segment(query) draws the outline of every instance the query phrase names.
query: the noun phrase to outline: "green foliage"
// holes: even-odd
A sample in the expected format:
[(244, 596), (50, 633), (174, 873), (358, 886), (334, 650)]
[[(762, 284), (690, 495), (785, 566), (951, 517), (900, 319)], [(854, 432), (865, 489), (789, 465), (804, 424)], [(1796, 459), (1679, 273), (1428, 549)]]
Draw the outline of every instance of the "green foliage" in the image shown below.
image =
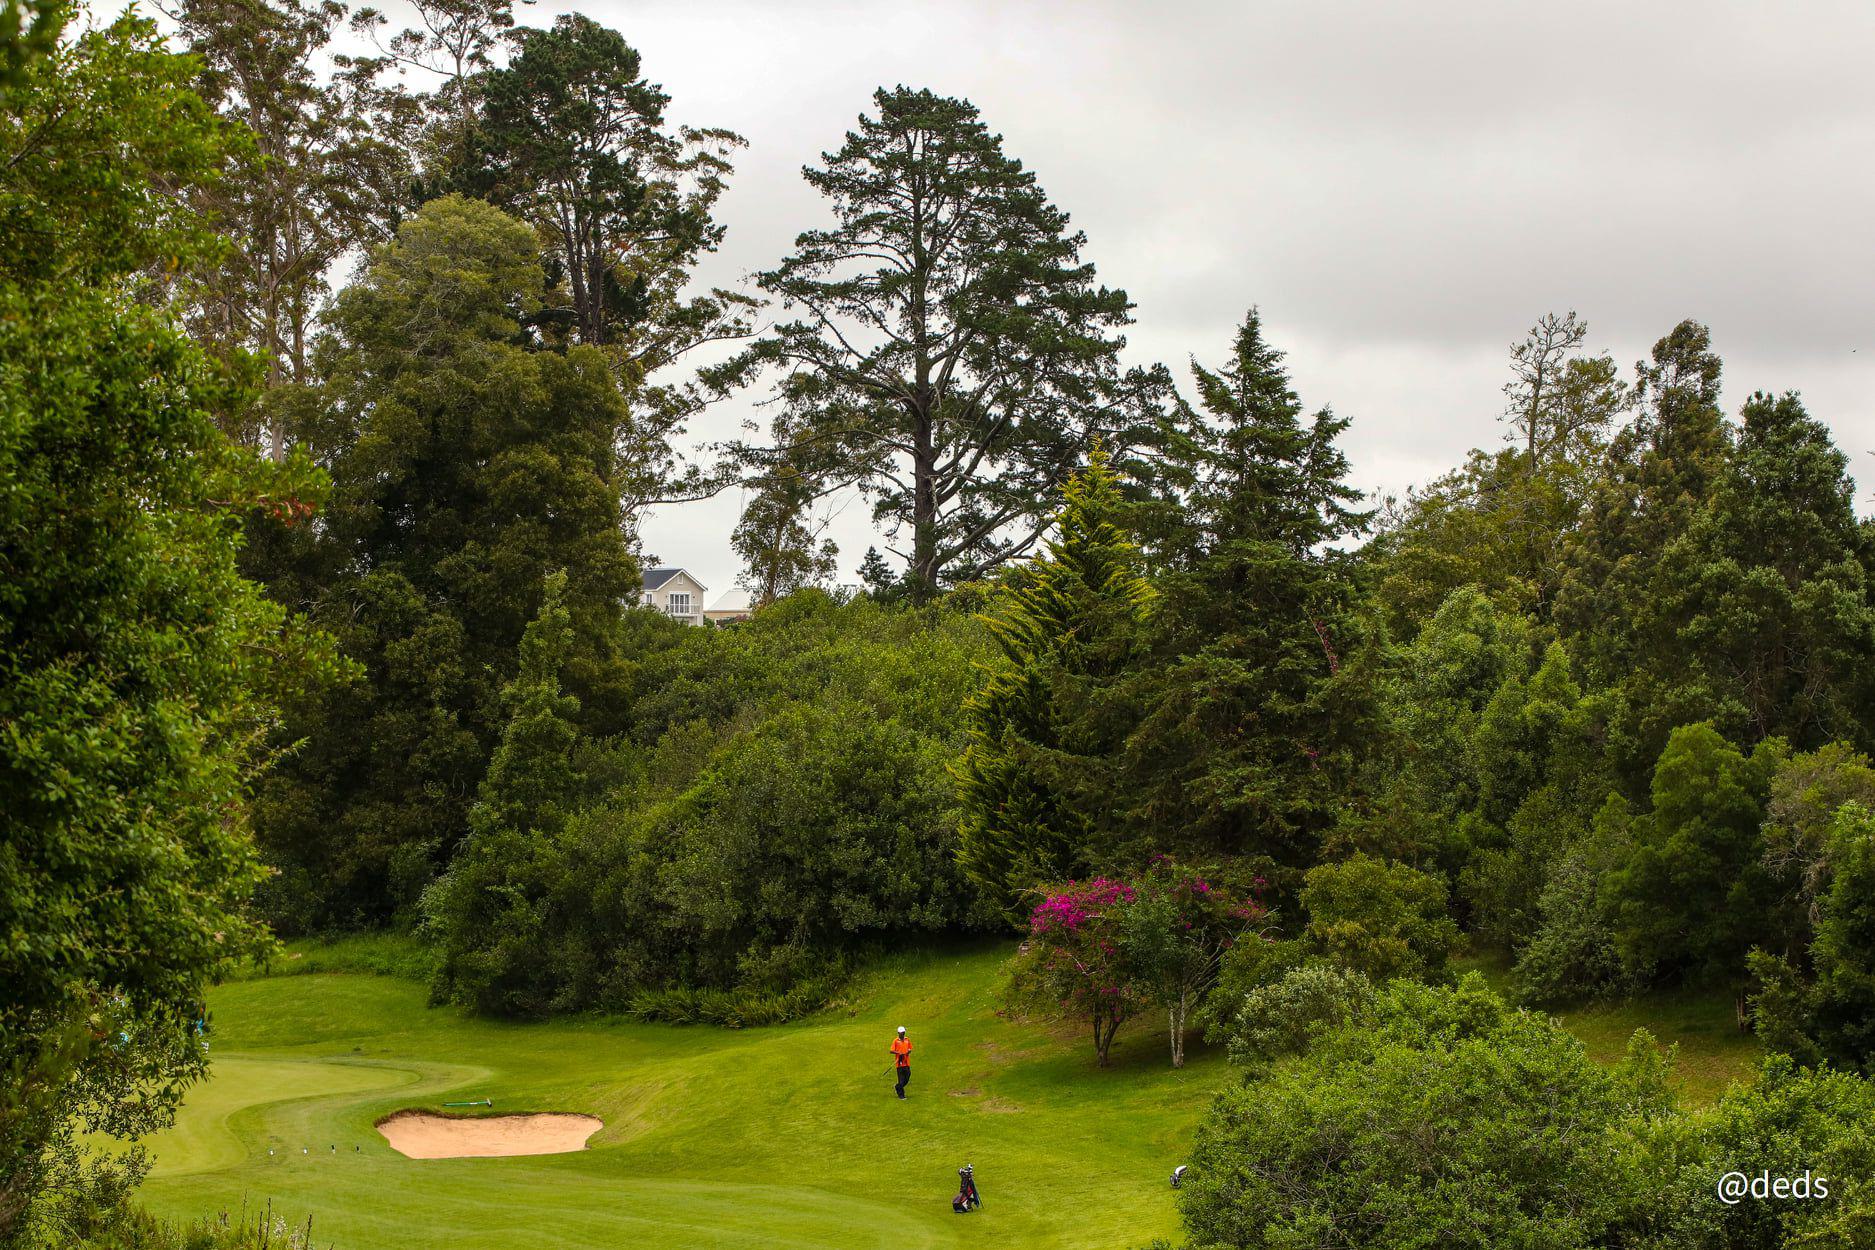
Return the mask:
[(1173, 1068), (1184, 1067), (1187, 1023), (1212, 991), (1225, 956), (1239, 944), (1262, 942), (1258, 930), (1267, 916), (1253, 894), (1261, 879), (1241, 884), (1231, 883), (1215, 869), (1200, 871), (1161, 857), (1133, 880), (1133, 895), (1120, 907), (1117, 940), (1135, 996), (1166, 1010)]
[(469, 815), (470, 832), (445, 874), (424, 893), (425, 924), (440, 937), (440, 958), (435, 987), (438, 1001), (460, 1001), (487, 1013), (510, 1015), (540, 1014), (548, 1006), (536, 970), (541, 938), (540, 898), (551, 889), (551, 850), (574, 806), (586, 796), (588, 781), (578, 754), (577, 699), (562, 692), (561, 675), (574, 642), (571, 618), (565, 606), (566, 574), (558, 571), (547, 578), (541, 609), (522, 637), (518, 672), (501, 693), (509, 717)]
[(645, 373), (716, 323), (726, 309), (719, 293), (687, 306), (677, 294), (696, 259), (719, 244), (724, 230), (710, 216), (731, 169), (726, 156), (743, 141), (728, 131), (671, 127), (664, 116), (670, 98), (642, 76), (640, 54), (619, 34), (580, 14), (565, 14), (546, 29), (521, 28), (509, 36), (514, 52), (507, 64), (487, 71), (477, 84), (483, 107), (471, 161), (487, 167), (462, 171), (468, 181), (540, 226), (572, 304), (564, 318), (581, 344), (617, 346), (640, 356), (660, 334), (683, 340), (658, 345), (655, 357), (636, 361)]
[(1710, 725), (1701, 723), (1674, 730), (1654, 772), (1651, 812), (1634, 818), (1630, 831), (1631, 849), (1609, 883), (1618, 918), (1618, 939), (1625, 967), (1638, 979), (1739, 975), (1746, 951), (1763, 936), (1769, 915), (1769, 887), (1762, 861), (1761, 823), (1771, 775), (1784, 754), (1778, 740), (1762, 743), (1748, 757), (1731, 745)]
[(1404, 865), (1358, 854), (1345, 861), (1320, 865), (1307, 872), (1300, 902), (1309, 919), (1305, 935), (1312, 947), (1334, 964), (1382, 982), (1397, 977), (1425, 978), (1443, 975), (1447, 958), (1458, 941), (1458, 931), (1447, 911), (1447, 889), (1441, 880)]
[(264, 871), (255, 856), (242, 799), (265, 761), (259, 743), (298, 684), (332, 674), (331, 658), (236, 568), (244, 519), (255, 510), (297, 511), (321, 486), (304, 460), (269, 466), (227, 444), (210, 414), (238, 390), (153, 305), (133, 300), (137, 275), (167, 249), (186, 254), (202, 232), (159, 193), (214, 161), (219, 133), (180, 85), (189, 66), (162, 51), (150, 24), (127, 17), (30, 63), (22, 84), (1, 93), (0, 272), (0, 983), (0, 1243), (42, 1231), (64, 1200), (113, 1205), (145, 1165), (142, 1156), (88, 1157), (75, 1138), (93, 1130), (136, 1139), (165, 1124), (206, 1063), (198, 1029), (206, 983), (226, 961), (265, 949), (268, 940), (245, 906)]
[(1579, 1043), (1547, 1018), (1509, 1009), (1473, 976), (1452, 990), (1399, 981), (1379, 993), (1297, 975), (1282, 996), (1309, 1018), (1292, 1040), (1264, 1029), (1255, 1036), (1279, 1053), (1310, 1042), (1301, 1056), (1252, 1069), (1245, 1083), (1225, 1089), (1200, 1129), (1180, 1200), (1192, 1244), (1210, 1247), (1580, 1246), (1609, 1245), (1652, 1204), (1650, 1162), (1625, 1141), (1636, 1080), (1622, 1083), (1590, 1062)]
[[(668, 1018), (777, 1019), (799, 1013), (837, 979), (840, 955), (875, 937), (954, 929), (974, 918), (956, 863), (957, 796), (948, 768), (962, 743), (953, 717), (985, 642), (974, 623), (950, 613), (905, 613), (862, 600), (840, 606), (818, 592), (802, 592), (776, 603), (736, 630), (686, 630), (646, 613), (631, 613), (644, 627), (629, 743), (594, 755), (605, 776), (596, 796), (478, 847), (480, 827), (432, 901), (431, 924), (452, 960), (443, 977), (453, 995), (486, 983), (504, 987), (500, 1001), (475, 999), (488, 1010), (530, 1012), (598, 1006)], [(567, 775), (587, 769), (567, 749), (561, 716), (551, 752)], [(492, 906), (505, 918), (494, 926), (484, 913)], [(524, 773), (551, 779), (553, 766)]]
[(1827, 887), (1815, 903), (1815, 934), (1807, 952), (1808, 976), (1797, 958), (1752, 951), (1749, 968), (1759, 987), (1752, 1000), (1754, 1026), (1767, 1048), (1811, 1065), (1822, 1060), (1866, 1072), (1875, 1060), (1875, 881), (1875, 811), (1857, 801), (1840, 805), (1828, 830), (1826, 847)]
[(1548, 621), (1566, 569), (1563, 557), (1598, 481), (1597, 469), (1610, 423), (1629, 406), (1631, 397), (1607, 354), (1591, 357), (1579, 353), (1588, 328), (1572, 314), (1544, 316), (1512, 351), (1512, 380), (1505, 385), (1508, 449), (1493, 453), (1474, 449), (1464, 465), (1387, 504), (1379, 536), (1368, 552), (1375, 571), (1374, 594), (1392, 635), (1411, 639), (1453, 591), (1469, 584), (1506, 609), (1540, 622)]
[(1306, 1053), (1321, 1037), (1370, 1017), (1378, 995), (1372, 982), (1361, 972), (1318, 962), (1291, 969), (1279, 979), (1259, 986), (1239, 999), (1227, 1031), (1231, 1063), (1248, 1069)]
[(452, 197), (432, 202), (404, 225), (338, 300), (326, 353), (328, 414), (318, 446), (334, 477), (333, 497), (320, 538), (305, 554), (312, 612), (364, 668), (364, 682), (296, 710), (286, 732), (307, 741), (258, 797), (257, 824), (282, 877), (269, 894), (274, 916), (294, 928), (387, 919), (409, 909), (468, 829), (468, 810), (505, 722), (499, 691), (514, 673), (523, 630), (538, 608), (547, 571), (566, 571), (565, 606), (573, 633), (563, 672), (566, 689), (580, 700), (580, 729), (602, 736), (619, 728), (626, 708), (621, 605), (635, 594), (637, 571), (622, 535), (615, 440), (626, 406), (604, 360), (591, 348), (533, 352), (520, 321), (546, 297), (529, 228), (482, 203)]
[(1779, 893), (1778, 933), (1772, 948), (1789, 954), (1805, 950), (1813, 937), (1823, 897), (1830, 885), (1832, 825), (1843, 805), (1853, 802), (1875, 811), (1875, 770), (1867, 756), (1840, 742), (1827, 744), (1816, 751), (1796, 754), (1780, 765), (1773, 776), (1763, 825), (1764, 865)]
[[(168, 272), (213, 250), (211, 226), (171, 195), (150, 193), (151, 186), (191, 187), (213, 178), (234, 138), (191, 87), (193, 62), (166, 50), (153, 20), (127, 13), (108, 26), (48, 47), (25, 63), (18, 82), (0, 92), (6, 123), (0, 130), (0, 271), (13, 280), (98, 284), (145, 272)], [(62, 28), (64, 11), (44, 28)]]
[(1121, 500), (1106, 455), (1097, 447), (1089, 465), (1063, 487), (1064, 505), (1045, 555), (1015, 580), (995, 590), (986, 620), (1003, 658), (964, 707), (969, 741), (957, 768), (963, 813), (958, 862), (981, 896), (1014, 923), (1025, 918), (1035, 885), (1083, 873), (1101, 853), (1098, 834), (1113, 805), (1113, 763), (1126, 722), (1114, 725), (1112, 684), (1138, 653), (1141, 625), (1154, 603), (1151, 587), (1139, 571), (1138, 553), (1117, 522)]
[(22, 76), (22, 70), (35, 59), (44, 56), (56, 47), (68, 10), (56, 0), (7, 0), (0, 8), (0, 90), (15, 85)]
[(1348, 507), (1360, 497), (1346, 484), (1347, 460), (1335, 444), (1348, 422), (1324, 410), (1305, 423), (1278, 351), (1265, 341), (1254, 309), (1238, 331), (1228, 363), (1215, 372), (1193, 364), (1207, 416), (1182, 446), (1191, 488), (1185, 529), (1169, 546), (1171, 567), (1158, 578), (1162, 606), (1154, 632), (1155, 662), (1142, 668), (1128, 691), (1145, 713), (1128, 740), (1121, 799), (1142, 842), (1196, 856), (1264, 856), (1294, 868), (1312, 862), (1367, 734), (1372, 691), (1359, 652), (1361, 634), (1344, 559), (1323, 545), (1360, 531), (1366, 518)]
[[(1734, 1086), (1699, 1130), (1693, 1149), (1684, 1151), (1678, 1177), (1659, 1191), (1662, 1222), (1670, 1229), (1671, 1245), (1725, 1246), (1730, 1250), (1784, 1250), (1795, 1246), (1847, 1250), (1864, 1244), (1875, 1225), (1875, 1187), (1870, 1187), (1870, 1165), (1875, 1153), (1875, 1085), (1844, 1072), (1797, 1070), (1787, 1059), (1767, 1059), (1754, 1081)], [(1752, 1176), (1822, 1176), (1828, 1183), (1828, 1199), (1771, 1196), (1727, 1205), (1704, 1200), (1716, 1177), (1734, 1169)]]

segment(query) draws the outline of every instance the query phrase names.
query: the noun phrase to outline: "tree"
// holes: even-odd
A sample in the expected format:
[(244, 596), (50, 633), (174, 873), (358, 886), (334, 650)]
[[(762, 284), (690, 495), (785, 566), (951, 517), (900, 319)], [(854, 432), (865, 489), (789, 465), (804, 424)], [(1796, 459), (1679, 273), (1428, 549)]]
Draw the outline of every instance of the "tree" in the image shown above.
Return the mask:
[(1655, 1209), (1668, 1166), (1649, 1157), (1648, 1117), (1671, 1107), (1653, 1047), (1644, 1040), (1615, 1073), (1600, 1068), (1559, 1024), (1544, 1016), (1511, 1010), (1473, 975), (1450, 990), (1399, 981), (1377, 993), (1331, 984), (1287, 1000), (1313, 1010), (1301, 1039), (1262, 1029), (1258, 1041), (1308, 1045), (1293, 1061), (1254, 1066), (1242, 1082), (1225, 1086), (1199, 1129), (1179, 1201), (1190, 1244), (1208, 1247), (1332, 1246), (1353, 1248), (1635, 1245)]
[(1442, 881), (1404, 865), (1359, 855), (1339, 863), (1323, 864), (1309, 871), (1299, 900), (1308, 917), (1306, 937), (1313, 948), (1338, 965), (1382, 982), (1396, 977), (1421, 978), (1442, 976), (1448, 956), (1457, 943), (1459, 932), (1447, 913), (1447, 891)]
[(294, 711), (292, 735), (308, 739), (261, 795), (260, 830), (283, 875), (274, 888), (278, 918), (298, 924), (385, 918), (412, 904), (466, 831), (468, 811), (503, 726), (498, 692), (515, 671), (517, 648), (549, 570), (564, 569), (574, 640), (564, 679), (581, 704), (582, 728), (602, 736), (616, 730), (626, 709), (620, 641), (622, 606), (636, 597), (638, 573), (622, 532), (615, 436), (627, 417), (616, 381), (594, 348), (533, 351), (520, 322), (545, 299), (543, 274), (529, 228), (486, 204), (453, 196), (431, 202), (404, 224), (338, 301), (323, 366), (327, 378), (320, 452), (333, 476), (333, 494), (309, 586), (311, 610), (365, 668), (366, 682)]
[(1785, 750), (1778, 739), (1761, 743), (1748, 757), (1725, 740), (1710, 724), (1700, 723), (1675, 729), (1657, 764), (1652, 783), (1652, 811), (1633, 820), (1629, 854), (1610, 882), (1619, 917), (1618, 939), (1625, 964), (1639, 978), (1718, 977), (1740, 985), (1746, 951), (1762, 939), (1770, 920), (1769, 883), (1763, 868), (1761, 826), (1770, 779)]
[(664, 114), (670, 98), (642, 76), (640, 55), (618, 34), (579, 14), (567, 14), (547, 29), (520, 28), (507, 37), (514, 51), (507, 65), (481, 75), (481, 128), (464, 184), (537, 226), (553, 273), (553, 297), (529, 316), (543, 328), (601, 350), (632, 403), (629, 422), (618, 431), (625, 521), (633, 530), (648, 504), (711, 496), (728, 484), (725, 475), (681, 464), (674, 443), (704, 402), (693, 386), (653, 383), (659, 373), (704, 344), (746, 336), (750, 298), (719, 289), (692, 296), (685, 289), (698, 258), (719, 246), (725, 230), (711, 215), (731, 173), (730, 154), (744, 142), (729, 130), (670, 126)]
[(1727, 697), (1728, 711), (1749, 740), (1782, 734), (1803, 747), (1841, 738), (1867, 749), (1875, 743), (1866, 721), (1875, 701), (1875, 607), (1870, 598), (1866, 541), (1858, 527), (1846, 457), (1793, 393), (1775, 396), (1759, 392), (1744, 403), (1736, 442), (1683, 546), (1673, 551), (1678, 597), (1667, 609)]
[(132, 1140), (162, 1128), (207, 1063), (199, 1032), (207, 983), (226, 963), (268, 947), (247, 903), (263, 873), (250, 838), (245, 797), (265, 759), (256, 748), (294, 688), (331, 672), (330, 657), (236, 569), (243, 520), (256, 509), (303, 516), (319, 486), (305, 462), (269, 466), (224, 440), (210, 413), (236, 386), (175, 328), (164, 310), (134, 298), (153, 253), (190, 261), (202, 228), (167, 194), (212, 165), (226, 135), (188, 91), (189, 61), (166, 52), (151, 22), (128, 15), (28, 61), (0, 105), (0, 387), (0, 984), (0, 1244), (21, 1244), (60, 1199), (115, 1198), (148, 1162), (139, 1152), (83, 1162), (83, 1138), (94, 1131)]
[[(188, 328), (220, 354), (251, 350), (264, 362), (268, 386), (310, 384), (313, 339), (329, 271), (345, 253), (383, 238), (395, 223), (406, 181), (407, 158), (381, 108), (399, 106), (375, 89), (376, 65), (359, 62), (322, 81), (314, 64), (345, 10), (334, 0), (182, 0), (170, 14), (202, 68), (199, 90), (218, 112), (237, 124), (250, 141), (234, 149), (227, 177), (190, 191), (199, 209), (230, 241), (217, 263), (199, 268), (186, 288), (193, 309)], [(248, 412), (228, 415), (240, 434), (282, 460), (292, 437), (283, 408), (264, 400)]]
[(351, 27), (372, 40), (385, 63), (401, 72), (412, 68), (439, 81), (435, 91), (424, 99), (430, 116), (430, 184), (417, 193), (422, 200), (469, 189), (461, 184), (474, 160), (486, 74), (494, 68), (493, 54), (514, 24), (514, 0), (412, 0), (418, 24), (400, 31), (385, 42), (379, 33), (388, 19), (375, 8), (363, 8), (352, 14)]
[(1172, 1067), (1184, 1067), (1186, 1026), (1192, 1012), (1215, 983), (1224, 955), (1241, 940), (1256, 940), (1251, 932), (1265, 913), (1254, 898), (1207, 879), (1207, 875), (1162, 857), (1132, 883), (1135, 894), (1120, 907), (1119, 928), (1121, 949), (1138, 996), (1167, 1010)]
[(903, 596), (903, 588), (901, 580), (874, 545), (869, 547), (858, 570), (861, 583), (866, 586), (868, 595), (881, 602), (895, 602)]
[(562, 691), (561, 675), (573, 646), (573, 627), (565, 605), (566, 575), (562, 570), (547, 577), (541, 607), (521, 639), (517, 672), (500, 696), (509, 716), (469, 817), (469, 834), (447, 872), (423, 895), (426, 923), (442, 942), (435, 992), (438, 1001), (458, 1001), (497, 1016), (540, 1014), (549, 1004), (538, 969), (542, 925), (539, 914), (553, 860), (552, 844), (586, 787), (576, 756), (578, 700)]
[(0, 7), (0, 89), (14, 85), (22, 78), (26, 65), (35, 57), (47, 54), (55, 47), (68, 10), (57, 0), (6, 0)]
[(1625, 782), (1638, 795), (1672, 728), (1720, 715), (1723, 696), (1702, 655), (1684, 645), (1679, 611), (1688, 561), (1683, 544), (1724, 465), (1729, 436), (1718, 403), (1721, 364), (1705, 327), (1687, 320), (1655, 344), (1650, 361), (1638, 364), (1637, 417), (1611, 442), (1604, 475), (1589, 500), (1580, 529), (1567, 548), (1553, 619), (1582, 667), (1585, 686), (1611, 692), (1610, 745)]
[(1853, 799), (1838, 806), (1827, 829), (1827, 888), (1815, 902), (1815, 934), (1804, 960), (1754, 949), (1750, 968), (1760, 986), (1752, 1001), (1754, 1024), (1766, 1047), (1810, 1064), (1823, 1060), (1867, 1073), (1875, 1059), (1875, 925), (1875, 809)]
[(1360, 496), (1346, 484), (1347, 461), (1335, 442), (1348, 423), (1325, 409), (1306, 423), (1277, 351), (1264, 340), (1259, 316), (1253, 309), (1237, 333), (1228, 365), (1215, 372), (1194, 364), (1202, 405), (1212, 422), (1189, 441), (1193, 487), (1186, 510), (1190, 523), (1171, 568), (1160, 575), (1163, 608), (1154, 631), (1155, 663), (1142, 667), (1129, 693), (1145, 711), (1125, 746), (1127, 816), (1134, 826), (1204, 854), (1261, 855), (1292, 865), (1313, 862), (1316, 843), (1342, 801), (1341, 786), (1367, 736), (1371, 697), (1358, 655), (1361, 634), (1346, 560), (1326, 545), (1360, 531), (1365, 516), (1349, 508)]
[(1627, 388), (1616, 376), (1614, 362), (1606, 354), (1586, 359), (1577, 353), (1589, 329), (1572, 311), (1563, 316), (1548, 313), (1533, 326), (1524, 340), (1512, 347), (1513, 379), (1503, 387), (1509, 402), (1504, 418), (1511, 428), (1507, 438), (1523, 445), (1526, 469), (1533, 474), (1555, 459), (1599, 446), (1608, 427), (1627, 404)]
[(782, 371), (781, 396), (794, 418), (790, 441), (825, 446), (876, 501), (875, 516), (895, 534), (910, 529), (908, 584), (916, 601), (928, 600), (947, 582), (968, 580), (1029, 551), (1045, 529), (1054, 491), (1100, 433), (1116, 458), (1145, 438), (1140, 413), (1155, 401), (1160, 383), (1150, 375), (1119, 376), (1117, 359), (1130, 306), (1124, 292), (1095, 285), (1093, 266), (1080, 260), (1084, 240), (967, 101), (902, 87), (875, 92), (876, 117), (863, 115), (840, 149), (803, 174), (831, 202), (838, 224), (798, 235), (794, 254), (757, 279), (762, 289), (802, 316), (779, 325), (713, 377), (727, 387), (770, 367)]
[(1107, 1067), (1116, 1030), (1139, 1005), (1133, 970), (1127, 962), (1121, 926), (1125, 909), (1135, 898), (1133, 886), (1099, 876), (1084, 883), (1071, 882), (1047, 891), (1031, 912), (1027, 947), (1015, 982), (1033, 982), (1040, 992), (1055, 1001), (1065, 1014), (1082, 1018), (1090, 1022), (1098, 1066)]
[(822, 538), (827, 522), (815, 523), (811, 510), (821, 493), (815, 481), (790, 459), (774, 464), (758, 482), (731, 537), (731, 546), (745, 561), (737, 583), (750, 592), (757, 608), (802, 587), (826, 583), (834, 574), (839, 547), (832, 540)]
[(1125, 728), (1115, 726), (1108, 708), (1113, 682), (1125, 672), (1139, 644), (1139, 627), (1154, 602), (1151, 588), (1138, 571), (1137, 552), (1117, 524), (1121, 498), (1104, 450), (1097, 445), (1087, 467), (1070, 479), (1062, 493), (1064, 504), (1044, 557), (996, 592), (985, 618), (1004, 658), (964, 708), (970, 742), (958, 766), (963, 815), (958, 857), (966, 875), (989, 903), (1014, 920), (1025, 911), (1024, 894), (1036, 884), (1083, 871), (1094, 859), (1100, 811), (1111, 806), (1111, 770)]

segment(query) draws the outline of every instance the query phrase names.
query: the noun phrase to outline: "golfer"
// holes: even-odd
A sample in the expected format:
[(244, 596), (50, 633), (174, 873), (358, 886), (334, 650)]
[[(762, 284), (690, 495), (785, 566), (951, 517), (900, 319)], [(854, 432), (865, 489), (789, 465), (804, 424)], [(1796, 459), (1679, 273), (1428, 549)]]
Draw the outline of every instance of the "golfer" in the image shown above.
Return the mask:
[(911, 1075), (910, 1062), (912, 1043), (907, 1039), (905, 1026), (898, 1026), (896, 1039), (891, 1043), (890, 1050), (895, 1059), (896, 1071), (896, 1095), (901, 1100), (906, 1097), (905, 1091)]

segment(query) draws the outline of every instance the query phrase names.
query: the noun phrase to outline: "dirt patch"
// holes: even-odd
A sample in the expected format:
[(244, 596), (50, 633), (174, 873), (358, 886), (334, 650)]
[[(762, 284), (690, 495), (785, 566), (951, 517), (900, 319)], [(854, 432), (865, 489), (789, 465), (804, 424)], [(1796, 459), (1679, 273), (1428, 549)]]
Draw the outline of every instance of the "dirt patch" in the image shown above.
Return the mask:
[(982, 1102), (982, 1109), (989, 1112), (1003, 1114), (1012, 1114), (1021, 1112), (1021, 1105), (996, 1097), (991, 1097)]
[(393, 1149), (411, 1158), (425, 1159), (522, 1156), (573, 1152), (585, 1149), (587, 1140), (604, 1125), (600, 1119), (588, 1115), (553, 1113), (464, 1117), (448, 1116), (426, 1111), (400, 1111), (379, 1121), (376, 1127)]

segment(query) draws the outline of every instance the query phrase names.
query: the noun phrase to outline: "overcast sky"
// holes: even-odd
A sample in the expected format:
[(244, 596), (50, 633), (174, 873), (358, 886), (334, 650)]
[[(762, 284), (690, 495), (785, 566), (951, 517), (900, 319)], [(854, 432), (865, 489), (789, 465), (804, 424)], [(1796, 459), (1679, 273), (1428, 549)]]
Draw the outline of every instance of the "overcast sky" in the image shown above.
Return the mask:
[[(1875, 71), (1875, 4), (1383, 2), (1125, 3), (726, 3), (721, 0), (600, 0), (580, 8), (626, 34), (681, 122), (732, 127), (750, 140), (720, 211), (729, 237), (703, 276), (727, 285), (781, 257), (798, 231), (828, 218), (798, 170), (838, 143), (877, 85), (903, 83), (967, 97), (1088, 237), (1086, 257), (1138, 304), (1128, 355), (1135, 361), (1218, 360), (1246, 306), (1257, 303), (1307, 405), (1331, 404), (1354, 421), (1345, 442), (1360, 487), (1396, 491), (1455, 465), (1472, 445), (1496, 445), (1508, 346), (1544, 311), (1576, 309), (1625, 370), (1682, 317), (1705, 320), (1724, 359), (1728, 412), (1755, 389), (1796, 389), (1851, 455), (1864, 514), (1875, 491)], [(716, 597), (733, 587), (737, 564), (726, 543), (741, 503), (733, 496), (659, 511), (643, 528), (647, 552), (695, 571)], [(845, 580), (874, 539), (861, 501), (834, 522)], [(745, 413), (726, 407), (707, 416), (698, 433), (726, 437)], [(544, 3), (521, 13), (528, 25), (565, 10)]]

